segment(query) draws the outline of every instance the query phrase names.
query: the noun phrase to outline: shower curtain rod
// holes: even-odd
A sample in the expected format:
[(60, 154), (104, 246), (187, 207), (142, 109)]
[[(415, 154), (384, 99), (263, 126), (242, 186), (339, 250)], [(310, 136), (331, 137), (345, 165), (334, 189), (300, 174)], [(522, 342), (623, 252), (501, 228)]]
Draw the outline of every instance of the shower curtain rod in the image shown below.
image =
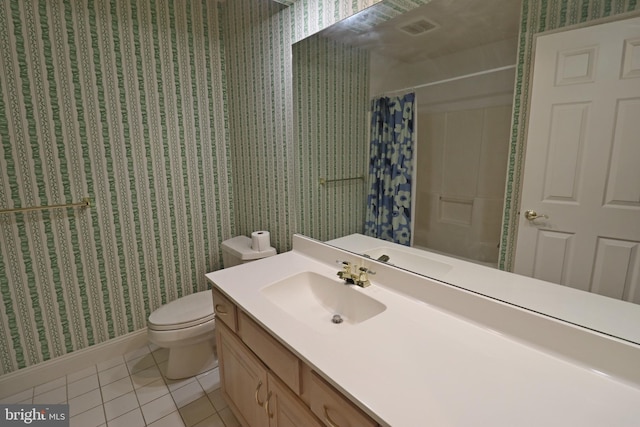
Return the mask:
[(400, 92), (411, 91), (422, 88), (441, 84), (464, 79), (497, 72), (515, 68), (517, 64), (512, 64), (514, 65), (510, 65), (482, 71), (441, 80), (440, 81), (430, 82), (423, 84), (395, 90), (384, 92), (376, 96), (391, 94)]

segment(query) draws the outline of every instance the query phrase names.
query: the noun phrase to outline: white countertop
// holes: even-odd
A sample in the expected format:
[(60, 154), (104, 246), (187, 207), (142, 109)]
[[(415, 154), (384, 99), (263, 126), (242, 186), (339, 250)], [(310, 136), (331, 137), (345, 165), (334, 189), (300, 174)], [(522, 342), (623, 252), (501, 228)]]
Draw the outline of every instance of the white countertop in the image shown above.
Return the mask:
[[(447, 256), (427, 250), (413, 248), (377, 239), (360, 234), (351, 234), (325, 243), (352, 252), (362, 254), (373, 251), (383, 252), (388, 248), (423, 258), (423, 262), (413, 260), (408, 266), (401, 265), (403, 261), (392, 258), (389, 262), (394, 263), (409, 270), (503, 301), (598, 331), (635, 343), (640, 344), (640, 305), (532, 278), (503, 271), (483, 265)], [(446, 271), (432, 267), (429, 260), (449, 264), (452, 268)], [(509, 286), (505, 286), (505, 281), (509, 281)]]
[[(413, 274), (381, 266), (370, 287), (358, 290), (384, 303), (388, 307), (384, 312), (362, 323), (329, 333), (320, 333), (291, 317), (263, 296), (259, 289), (297, 273), (311, 270), (332, 278), (340, 268), (329, 259), (356, 259), (354, 255), (319, 243), (307, 241), (295, 236), (293, 251), (247, 264), (206, 274), (211, 282), (279, 340), (383, 425), (400, 426), (637, 426), (640, 421), (640, 383), (636, 380), (600, 372), (587, 364), (565, 356), (563, 352), (542, 346), (526, 338), (554, 334), (560, 344), (575, 339), (578, 348), (589, 340), (607, 340), (603, 348), (609, 345), (611, 338), (597, 336), (581, 338), (586, 332), (574, 328), (551, 319), (456, 289)], [(624, 346), (619, 363), (626, 364), (627, 372), (640, 368), (640, 347), (624, 342), (614, 342), (613, 346)], [(513, 316), (513, 325), (525, 324), (523, 336), (503, 332), (482, 321), (492, 316), (504, 323), (504, 315)], [(394, 289), (393, 280), (431, 291), (424, 299), (413, 298)], [(442, 304), (456, 304), (456, 294), (460, 295), (460, 306), (471, 308), (459, 315), (428, 298), (454, 298)], [(595, 352), (598, 358), (617, 357), (617, 353), (584, 346), (584, 353)], [(314, 256), (323, 252), (323, 263)], [(545, 324), (545, 330), (537, 330), (539, 324)]]

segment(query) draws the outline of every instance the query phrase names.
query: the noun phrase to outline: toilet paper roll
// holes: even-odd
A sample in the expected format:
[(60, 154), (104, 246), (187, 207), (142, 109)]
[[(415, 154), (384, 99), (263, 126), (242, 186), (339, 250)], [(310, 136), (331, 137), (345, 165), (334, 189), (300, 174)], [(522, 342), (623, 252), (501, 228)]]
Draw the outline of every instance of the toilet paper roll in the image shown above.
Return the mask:
[(251, 234), (252, 244), (252, 250), (261, 252), (270, 249), (270, 233), (267, 231), (255, 231)]

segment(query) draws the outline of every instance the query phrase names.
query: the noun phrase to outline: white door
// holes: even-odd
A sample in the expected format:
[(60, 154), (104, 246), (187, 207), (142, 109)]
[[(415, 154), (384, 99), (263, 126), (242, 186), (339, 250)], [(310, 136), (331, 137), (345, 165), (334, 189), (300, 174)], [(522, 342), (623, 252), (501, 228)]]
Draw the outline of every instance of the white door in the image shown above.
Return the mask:
[(619, 299), (640, 303), (640, 17), (537, 37), (521, 206), (514, 272)]

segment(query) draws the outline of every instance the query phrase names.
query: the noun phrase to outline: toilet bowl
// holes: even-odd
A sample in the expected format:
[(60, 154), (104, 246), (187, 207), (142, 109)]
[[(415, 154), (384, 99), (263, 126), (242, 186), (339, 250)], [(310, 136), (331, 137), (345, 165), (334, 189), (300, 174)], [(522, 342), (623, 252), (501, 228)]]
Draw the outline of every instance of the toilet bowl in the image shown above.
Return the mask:
[(170, 379), (179, 379), (193, 376), (217, 367), (217, 358), (215, 350), (215, 321), (211, 291), (202, 291), (182, 297), (160, 307), (149, 316), (147, 333), (149, 341), (163, 348), (169, 348), (169, 355), (165, 376)]
[[(147, 333), (149, 341), (160, 347), (169, 349), (168, 363), (165, 375), (170, 379), (179, 379), (191, 377), (216, 367), (217, 361), (215, 342), (215, 320), (212, 295), (211, 291), (207, 290), (184, 296), (168, 303), (160, 307), (149, 315)], [(223, 264), (224, 268), (271, 256), (276, 254), (276, 250), (270, 247), (262, 251), (257, 251), (251, 248), (251, 240), (246, 236), (238, 236), (222, 242)]]

